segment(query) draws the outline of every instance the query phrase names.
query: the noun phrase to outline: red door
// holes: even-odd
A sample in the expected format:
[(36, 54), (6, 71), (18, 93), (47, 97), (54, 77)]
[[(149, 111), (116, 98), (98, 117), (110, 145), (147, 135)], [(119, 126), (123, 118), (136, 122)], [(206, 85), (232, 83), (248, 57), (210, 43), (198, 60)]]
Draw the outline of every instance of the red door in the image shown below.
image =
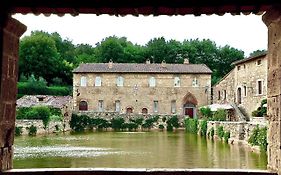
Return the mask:
[(187, 115), (191, 118), (195, 117), (193, 115), (194, 113), (193, 108), (185, 108), (185, 115)]

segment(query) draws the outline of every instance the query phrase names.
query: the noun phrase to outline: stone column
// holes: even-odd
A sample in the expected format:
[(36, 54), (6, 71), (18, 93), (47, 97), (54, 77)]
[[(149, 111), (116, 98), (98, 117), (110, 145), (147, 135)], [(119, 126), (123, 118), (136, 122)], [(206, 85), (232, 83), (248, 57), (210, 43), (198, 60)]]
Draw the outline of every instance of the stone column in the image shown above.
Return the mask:
[(15, 120), (16, 101), (17, 89), (18, 72), (19, 42), (19, 38), (26, 30), (26, 26), (22, 24), (18, 21), (8, 16), (0, 15), (0, 64), (1, 62), (0, 71), (0, 120), (0, 170), (12, 169), (13, 144), (14, 140)]
[(267, 92), (268, 100), (268, 116), (269, 120), (268, 137), (268, 168), (277, 172), (281, 175), (281, 155), (280, 157), (281, 149), (281, 90), (281, 7), (275, 7), (263, 14), (263, 22), (267, 25), (268, 29), (268, 56), (267, 54), (268, 62), (268, 88)]

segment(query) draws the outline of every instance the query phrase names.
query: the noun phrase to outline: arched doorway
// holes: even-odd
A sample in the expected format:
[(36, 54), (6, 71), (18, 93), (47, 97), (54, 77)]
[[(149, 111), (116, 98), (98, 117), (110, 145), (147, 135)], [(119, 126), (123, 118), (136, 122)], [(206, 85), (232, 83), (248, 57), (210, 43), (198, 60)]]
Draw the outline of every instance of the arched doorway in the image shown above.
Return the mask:
[(86, 101), (80, 101), (79, 106), (79, 110), (82, 111), (87, 111), (88, 109), (88, 105)]
[(133, 112), (133, 108), (131, 107), (127, 107), (126, 110), (126, 114), (132, 114)]
[(147, 114), (148, 113), (148, 109), (146, 108), (142, 108), (142, 114)]
[(237, 103), (240, 104), (241, 104), (242, 100), (241, 99), (242, 91), (241, 93), (241, 88), (240, 86), (237, 90)]
[(188, 92), (184, 97), (183, 100), (183, 115), (190, 116), (188, 117), (192, 118), (196, 117), (196, 105), (198, 104), (197, 100), (194, 95)]

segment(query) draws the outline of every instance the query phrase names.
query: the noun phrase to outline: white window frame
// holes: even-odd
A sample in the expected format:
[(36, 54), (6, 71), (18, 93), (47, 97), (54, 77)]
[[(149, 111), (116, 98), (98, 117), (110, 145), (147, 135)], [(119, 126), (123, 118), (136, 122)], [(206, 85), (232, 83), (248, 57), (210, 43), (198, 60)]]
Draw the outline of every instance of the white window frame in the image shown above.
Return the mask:
[(174, 77), (174, 87), (180, 87), (180, 78), (181, 77), (178, 76)]
[(192, 87), (198, 87), (199, 85), (197, 77), (194, 77), (192, 81)]
[(123, 87), (124, 85), (124, 78), (122, 76), (118, 76), (116, 80), (116, 85), (119, 87)]
[(80, 86), (82, 87), (86, 87), (87, 85), (87, 77), (83, 76), (80, 78)]
[(174, 114), (176, 113), (176, 100), (172, 100), (171, 103), (171, 113)]
[(149, 80), (149, 87), (155, 87), (156, 85), (156, 81), (155, 77), (150, 77)]
[(121, 110), (121, 105), (120, 100), (116, 100), (115, 103), (115, 112), (120, 112)]
[(159, 102), (156, 100), (154, 100), (153, 103), (153, 111), (154, 113), (158, 113), (159, 109), (158, 110), (159, 106)]
[(98, 77), (95, 77), (95, 86), (98, 87), (102, 85), (102, 80), (100, 76), (96, 76)]

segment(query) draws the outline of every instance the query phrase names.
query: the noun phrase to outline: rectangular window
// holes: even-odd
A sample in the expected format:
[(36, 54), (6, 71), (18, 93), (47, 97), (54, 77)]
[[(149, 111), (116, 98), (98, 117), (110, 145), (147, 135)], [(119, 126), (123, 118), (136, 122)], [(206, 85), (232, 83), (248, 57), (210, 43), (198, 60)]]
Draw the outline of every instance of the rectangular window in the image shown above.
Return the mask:
[(120, 101), (118, 100), (116, 101), (115, 102), (115, 112), (120, 112)]
[(98, 111), (101, 112), (102, 112), (104, 107), (103, 104), (103, 100), (99, 100), (98, 103)]
[(155, 87), (156, 85), (156, 81), (155, 77), (150, 77), (149, 82), (149, 87)]
[(81, 76), (80, 82), (80, 86), (81, 86), (85, 87), (87, 84), (87, 78), (83, 76), (82, 78)]
[(261, 65), (261, 60), (257, 60), (257, 65)]
[(221, 97), (220, 91), (218, 91), (218, 100), (220, 100), (220, 95)]
[(240, 66), (237, 67), (238, 71), (240, 70)]
[(171, 113), (174, 114), (176, 113), (176, 100), (172, 100), (171, 103)]
[(153, 109), (154, 113), (157, 113), (158, 111), (158, 101), (154, 101)]
[(198, 87), (198, 81), (196, 77), (195, 77), (192, 82), (192, 86), (194, 87)]
[(101, 79), (102, 78), (98, 76), (98, 77), (95, 78), (95, 86), (101, 86), (102, 82)]
[(116, 83), (118, 87), (122, 87), (124, 84), (124, 78), (121, 76), (117, 77), (117, 81), (116, 79), (117, 82)]
[(180, 78), (179, 77), (175, 77), (174, 80), (174, 87), (180, 87)]
[(256, 83), (258, 83), (257, 86), (258, 91), (258, 95), (261, 95), (262, 93), (262, 81), (260, 80)]

